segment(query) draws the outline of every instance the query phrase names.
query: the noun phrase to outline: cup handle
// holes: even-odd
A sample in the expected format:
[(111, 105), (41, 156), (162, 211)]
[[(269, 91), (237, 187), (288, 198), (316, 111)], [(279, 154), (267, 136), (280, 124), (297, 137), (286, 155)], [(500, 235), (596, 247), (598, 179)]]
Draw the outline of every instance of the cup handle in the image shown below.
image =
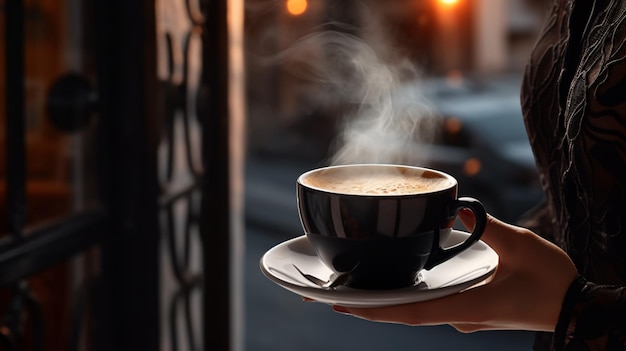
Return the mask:
[(452, 209), (452, 217), (455, 217), (461, 209), (466, 208), (470, 209), (474, 213), (475, 219), (475, 226), (470, 236), (463, 242), (443, 250), (439, 245), (438, 234), (433, 244), (434, 247), (424, 268), (426, 269), (430, 269), (437, 265), (442, 263), (462, 252), (479, 240), (483, 233), (486, 225), (487, 218), (485, 208), (479, 200), (469, 197), (464, 197), (457, 199)]

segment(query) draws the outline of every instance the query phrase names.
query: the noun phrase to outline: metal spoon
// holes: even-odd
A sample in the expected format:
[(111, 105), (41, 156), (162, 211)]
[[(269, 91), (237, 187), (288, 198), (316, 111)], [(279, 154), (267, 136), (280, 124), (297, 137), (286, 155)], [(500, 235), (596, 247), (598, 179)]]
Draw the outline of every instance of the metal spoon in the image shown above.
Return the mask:
[(338, 286), (343, 284), (347, 281), (349, 274), (353, 271), (356, 266), (351, 270), (349, 272), (345, 272), (340, 274), (332, 273), (330, 276), (328, 281), (326, 281), (314, 276), (303, 272), (294, 264), (292, 264), (293, 266), (304, 278), (323, 289), (332, 289)]

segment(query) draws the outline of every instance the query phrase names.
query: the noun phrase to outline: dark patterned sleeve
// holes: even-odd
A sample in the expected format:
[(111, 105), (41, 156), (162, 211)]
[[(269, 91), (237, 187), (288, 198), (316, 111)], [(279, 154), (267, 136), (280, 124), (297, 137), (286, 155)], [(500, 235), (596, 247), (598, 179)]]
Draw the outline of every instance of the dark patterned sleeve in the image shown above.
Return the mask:
[(553, 338), (553, 350), (557, 351), (566, 350), (579, 351), (604, 350), (608, 351), (621, 350), (626, 350), (626, 302), (625, 287), (594, 284), (579, 276), (571, 285), (566, 295), (556, 329)]

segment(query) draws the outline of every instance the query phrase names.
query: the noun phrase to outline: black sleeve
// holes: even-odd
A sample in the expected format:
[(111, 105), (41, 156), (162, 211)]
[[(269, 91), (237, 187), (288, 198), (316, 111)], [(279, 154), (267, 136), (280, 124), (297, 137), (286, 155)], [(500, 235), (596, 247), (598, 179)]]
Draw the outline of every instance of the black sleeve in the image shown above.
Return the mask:
[(571, 285), (565, 297), (557, 326), (553, 337), (552, 346), (554, 351), (569, 350), (626, 350), (626, 304), (625, 287), (620, 286), (600, 285), (589, 282), (579, 276)]

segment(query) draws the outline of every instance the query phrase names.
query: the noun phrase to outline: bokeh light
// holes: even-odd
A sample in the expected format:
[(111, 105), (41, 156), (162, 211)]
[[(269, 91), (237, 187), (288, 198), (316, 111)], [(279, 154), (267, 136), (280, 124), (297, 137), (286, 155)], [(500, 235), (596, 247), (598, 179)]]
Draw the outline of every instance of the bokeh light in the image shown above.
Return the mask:
[(482, 167), (482, 164), (480, 160), (476, 158), (469, 158), (465, 163), (463, 169), (464, 173), (468, 176), (472, 177), (477, 175), (480, 171)]
[(286, 7), (287, 5), (287, 11), (292, 15), (297, 16), (302, 14), (307, 11), (308, 4), (307, 0), (287, 0)]

